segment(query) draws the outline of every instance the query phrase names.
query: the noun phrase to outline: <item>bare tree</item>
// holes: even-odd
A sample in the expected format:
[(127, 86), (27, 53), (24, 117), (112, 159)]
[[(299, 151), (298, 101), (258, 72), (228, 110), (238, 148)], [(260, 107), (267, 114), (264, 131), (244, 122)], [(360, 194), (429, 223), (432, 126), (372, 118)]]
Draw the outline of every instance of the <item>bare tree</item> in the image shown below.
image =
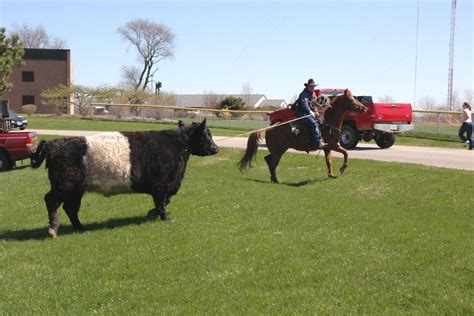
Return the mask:
[(388, 95), (384, 95), (379, 97), (378, 98), (378, 102), (383, 103), (391, 103), (395, 102), (394, 98), (392, 96)]
[(429, 96), (424, 96), (419, 99), (417, 104), (421, 109), (428, 110), (432, 110), (437, 108), (437, 103), (435, 99), (433, 97)]
[(66, 41), (60, 38), (47, 33), (45, 29), (42, 25), (35, 27), (24, 24), (20, 25), (14, 24), (12, 34), (17, 34), (20, 38), (20, 40), (25, 48), (39, 48), (58, 49), (62, 49), (66, 47), (67, 43)]
[(131, 46), (136, 48), (138, 54), (138, 58), (141, 64), (141, 71), (136, 84), (133, 88), (145, 90), (149, 82), (150, 78), (158, 69), (156, 66), (162, 59), (170, 59), (174, 57), (175, 39), (175, 35), (170, 27), (145, 19), (136, 19), (127, 23), (123, 26), (117, 29), (123, 40), (127, 41)]
[(461, 106), (461, 104), (459, 94), (457, 90), (454, 90), (452, 93), (452, 99), (453, 109), (451, 110), (454, 110), (459, 107)]
[(125, 88), (129, 89), (130, 88), (135, 88), (138, 84), (141, 73), (140, 69), (138, 67), (134, 66), (123, 66), (122, 69), (122, 84)]
[(294, 93), (291, 99), (290, 99), (291, 101), (290, 102), (294, 103), (299, 99), (299, 95), (298, 93)]
[(210, 90), (206, 90), (205, 92), (204, 90), (204, 104), (205, 108), (217, 108), (220, 102), (221, 101), (219, 96), (214, 91)]
[(241, 90), (241, 94), (243, 95), (243, 99), (245, 103), (245, 107), (248, 107), (250, 103), (250, 99), (252, 94), (253, 94), (253, 89), (249, 82), (247, 82), (243, 84)]
[(464, 90), (464, 94), (465, 102), (467, 102), (471, 104), (471, 106), (474, 100), (474, 92), (472, 88), (468, 88)]

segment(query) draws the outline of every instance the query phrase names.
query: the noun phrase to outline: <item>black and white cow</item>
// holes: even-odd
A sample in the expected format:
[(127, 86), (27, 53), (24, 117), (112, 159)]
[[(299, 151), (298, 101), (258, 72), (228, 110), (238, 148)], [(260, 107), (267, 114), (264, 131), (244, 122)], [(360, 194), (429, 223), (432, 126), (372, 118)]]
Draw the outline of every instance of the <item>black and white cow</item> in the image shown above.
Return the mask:
[(84, 192), (91, 191), (101, 193), (106, 196), (134, 192), (151, 194), (156, 207), (148, 212), (148, 217), (153, 220), (159, 216), (163, 221), (167, 219), (165, 208), (180, 187), (190, 155), (204, 156), (217, 154), (218, 149), (204, 120), (201, 124), (197, 123), (186, 126), (180, 121), (178, 129), (161, 131), (131, 132), (110, 132), (92, 136), (57, 139), (41, 143), (32, 157), (32, 168), (38, 168), (45, 160), (52, 189), (44, 196), (49, 218), (49, 234), (53, 237), (57, 237), (58, 225), (57, 210), (61, 204), (75, 229), (83, 230), (78, 214)]

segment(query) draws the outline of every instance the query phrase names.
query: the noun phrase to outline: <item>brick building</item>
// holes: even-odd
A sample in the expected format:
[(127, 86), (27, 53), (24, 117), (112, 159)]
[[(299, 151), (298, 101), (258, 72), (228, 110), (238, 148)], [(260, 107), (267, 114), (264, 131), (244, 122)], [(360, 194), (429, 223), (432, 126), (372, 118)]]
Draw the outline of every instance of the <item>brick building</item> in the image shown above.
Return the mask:
[(20, 112), (22, 105), (29, 104), (35, 104), (37, 107), (37, 113), (54, 113), (56, 110), (42, 103), (41, 96), (42, 90), (62, 85), (70, 85), (72, 81), (72, 68), (71, 63), (70, 50), (66, 49), (25, 49), (24, 60), (24, 65), (13, 70), (9, 77), (9, 81), (13, 86), (10, 91), (0, 96), (0, 100), (8, 100), (11, 111)]

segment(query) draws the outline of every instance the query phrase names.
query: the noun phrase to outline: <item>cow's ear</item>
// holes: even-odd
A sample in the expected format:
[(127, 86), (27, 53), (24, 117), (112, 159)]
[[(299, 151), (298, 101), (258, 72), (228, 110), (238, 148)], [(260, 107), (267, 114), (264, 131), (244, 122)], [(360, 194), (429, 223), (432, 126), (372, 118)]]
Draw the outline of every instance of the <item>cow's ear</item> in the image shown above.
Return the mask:
[(204, 130), (206, 127), (206, 117), (201, 123), (199, 126), (200, 129)]
[(185, 125), (183, 121), (181, 120), (179, 120), (178, 125), (178, 126), (180, 129), (184, 129)]
[(206, 119), (204, 119), (194, 130), (194, 134), (197, 135), (202, 135), (204, 132), (206, 128)]

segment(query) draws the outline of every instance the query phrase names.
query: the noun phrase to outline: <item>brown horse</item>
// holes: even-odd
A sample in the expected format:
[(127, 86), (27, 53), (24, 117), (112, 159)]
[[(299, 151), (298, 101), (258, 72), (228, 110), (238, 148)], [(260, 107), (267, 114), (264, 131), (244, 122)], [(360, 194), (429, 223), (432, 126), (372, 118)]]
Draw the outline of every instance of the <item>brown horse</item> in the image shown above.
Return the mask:
[[(327, 145), (324, 149), (329, 178), (334, 178), (338, 177), (332, 172), (332, 159), (331, 150), (344, 154), (344, 162), (340, 170), (342, 175), (348, 166), (348, 153), (339, 143), (344, 115), (345, 111), (350, 111), (365, 112), (367, 109), (364, 105), (354, 98), (352, 94), (349, 90), (345, 90), (344, 94), (338, 96), (331, 101), (331, 105), (328, 110), (324, 113), (324, 122), (322, 125), (322, 136)], [(267, 130), (265, 136), (266, 144), (270, 154), (264, 157), (271, 174), (271, 181), (277, 184), (276, 169), (283, 154), (290, 148), (301, 151), (312, 151), (316, 150), (315, 145), (310, 143), (307, 129), (301, 121), (293, 123), (301, 131), (298, 135), (292, 132), (292, 128), (290, 124), (278, 125)], [(245, 154), (240, 161), (238, 165), (241, 172), (245, 171), (246, 167), (251, 167), (251, 162), (254, 158), (258, 149), (258, 144), (264, 136), (265, 131), (261, 132), (254, 132), (249, 137)]]

